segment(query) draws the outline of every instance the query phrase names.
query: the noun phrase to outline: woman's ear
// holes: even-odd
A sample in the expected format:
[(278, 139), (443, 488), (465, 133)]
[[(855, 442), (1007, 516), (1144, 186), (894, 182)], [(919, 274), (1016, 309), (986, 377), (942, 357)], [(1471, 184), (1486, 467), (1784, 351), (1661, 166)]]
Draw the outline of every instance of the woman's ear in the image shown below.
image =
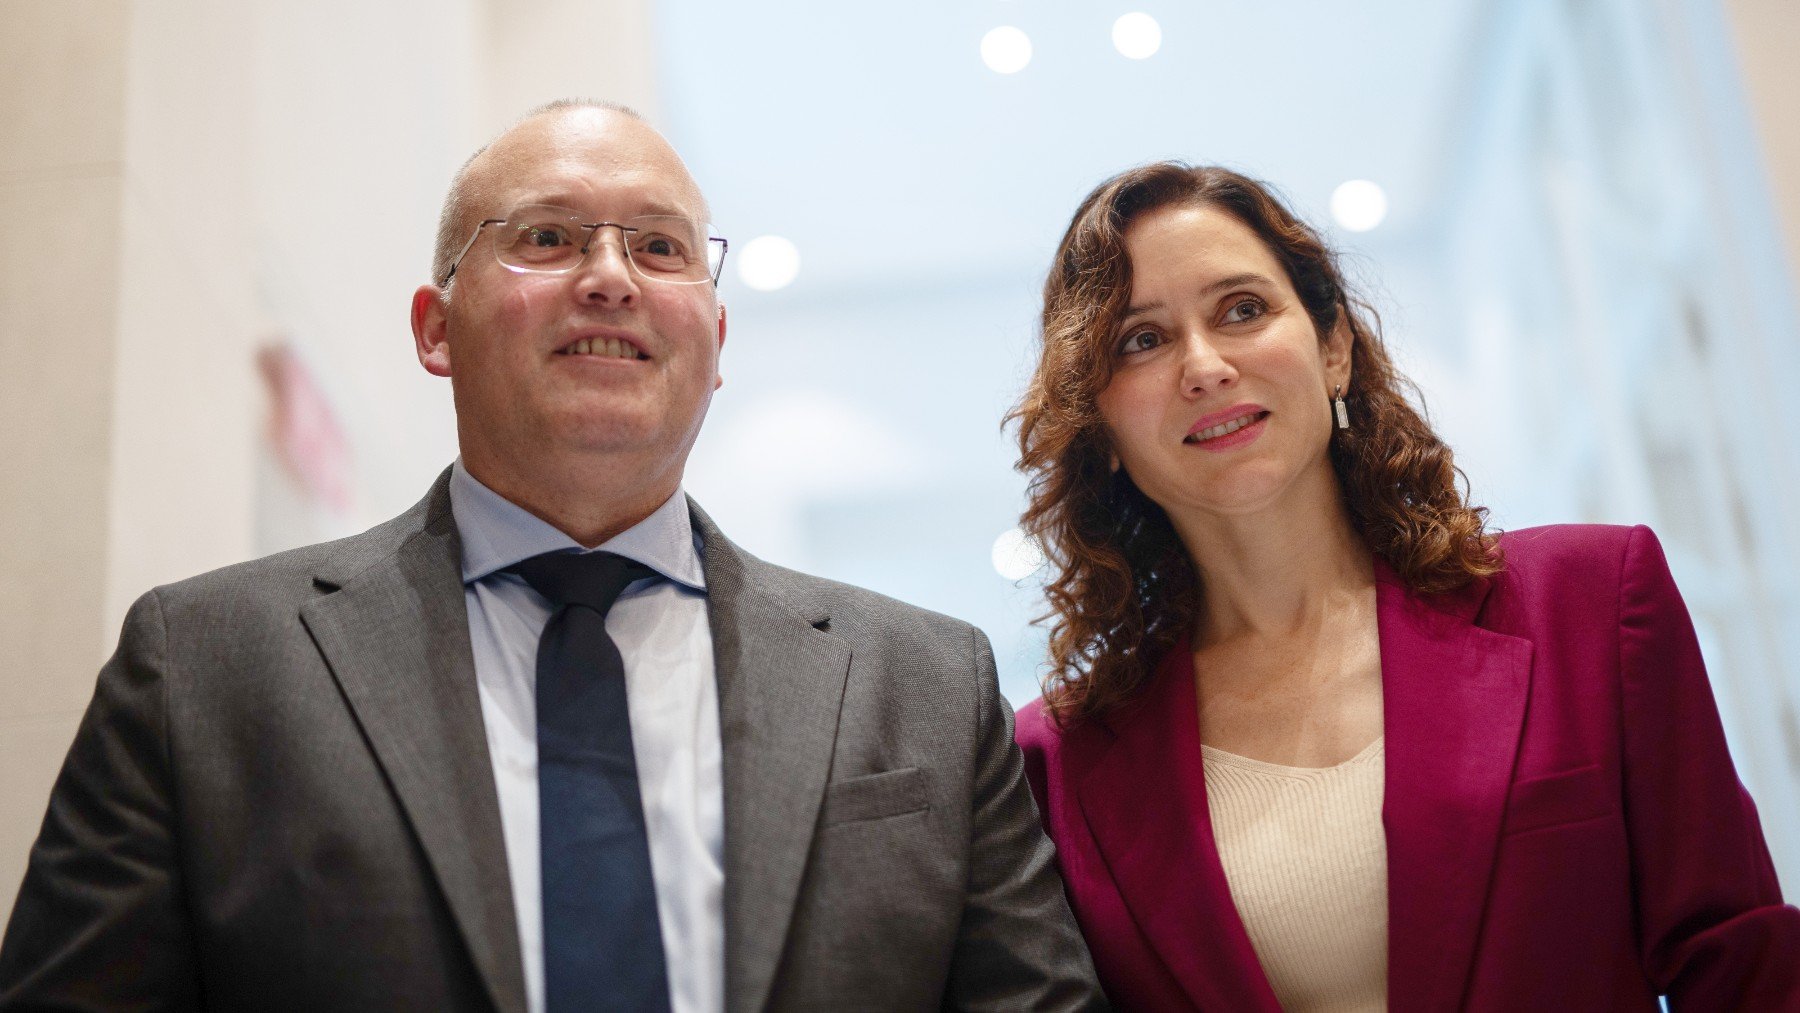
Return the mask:
[(1348, 391), (1350, 384), (1354, 336), (1347, 322), (1347, 309), (1340, 308), (1340, 314), (1324, 344), (1324, 366), (1328, 386), (1341, 387)]

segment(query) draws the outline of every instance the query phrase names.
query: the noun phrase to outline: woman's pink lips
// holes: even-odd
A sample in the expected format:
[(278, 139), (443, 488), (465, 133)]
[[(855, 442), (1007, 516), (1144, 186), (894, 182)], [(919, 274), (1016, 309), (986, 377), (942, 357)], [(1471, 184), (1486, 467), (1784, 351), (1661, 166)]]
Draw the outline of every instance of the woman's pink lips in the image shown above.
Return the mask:
[[(1239, 447), (1252, 441), (1259, 437), (1269, 416), (1267, 411), (1259, 409), (1261, 416), (1254, 421), (1228, 434), (1210, 439), (1191, 441), (1191, 445), (1210, 451), (1222, 451)], [(1221, 421), (1229, 421), (1234, 418), (1240, 418), (1243, 414), (1233, 414)]]
[(1253, 414), (1264, 413), (1268, 410), (1256, 403), (1240, 403), (1225, 409), (1208, 413), (1193, 422), (1188, 432), (1189, 436), (1200, 431)]

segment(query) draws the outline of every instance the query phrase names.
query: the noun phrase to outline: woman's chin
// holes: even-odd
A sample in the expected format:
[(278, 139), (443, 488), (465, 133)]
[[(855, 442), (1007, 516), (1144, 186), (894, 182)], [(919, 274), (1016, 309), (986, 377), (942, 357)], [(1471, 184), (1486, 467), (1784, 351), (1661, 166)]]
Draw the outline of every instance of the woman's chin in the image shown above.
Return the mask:
[(1232, 474), (1206, 483), (1204, 488), (1187, 487), (1171, 489), (1166, 496), (1150, 495), (1168, 513), (1195, 513), (1226, 518), (1244, 518), (1271, 511), (1280, 505), (1285, 493), (1294, 487), (1293, 475), (1266, 466), (1234, 469)]

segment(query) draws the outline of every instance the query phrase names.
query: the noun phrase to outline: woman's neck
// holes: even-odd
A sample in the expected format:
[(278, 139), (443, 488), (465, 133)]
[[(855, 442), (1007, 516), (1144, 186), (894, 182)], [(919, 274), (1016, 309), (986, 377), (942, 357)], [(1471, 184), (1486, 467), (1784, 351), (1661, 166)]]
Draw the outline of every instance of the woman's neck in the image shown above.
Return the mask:
[(1327, 611), (1341, 606), (1347, 598), (1365, 594), (1373, 582), (1373, 560), (1345, 508), (1334, 477), (1268, 507), (1240, 515), (1171, 515), (1171, 519), (1195, 566), (1204, 592), (1194, 637), (1195, 647), (1243, 636), (1282, 637), (1320, 624)]

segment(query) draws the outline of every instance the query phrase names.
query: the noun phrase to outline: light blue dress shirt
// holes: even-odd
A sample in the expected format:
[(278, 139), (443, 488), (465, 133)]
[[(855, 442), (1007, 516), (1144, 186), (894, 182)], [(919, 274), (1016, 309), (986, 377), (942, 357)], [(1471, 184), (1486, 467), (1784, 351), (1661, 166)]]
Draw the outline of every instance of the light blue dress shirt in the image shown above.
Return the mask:
[[(684, 494), (679, 490), (649, 517), (597, 548), (649, 565), (661, 576), (632, 583), (607, 615), (607, 628), (624, 661), (630, 720), (674, 1013), (717, 1013), (723, 1009), (723, 828), (721, 754), (715, 672), (699, 540), (691, 525)], [(541, 553), (582, 547), (562, 532), (491, 490), (467, 473), (459, 460), (454, 464), (448, 492), (462, 544), (461, 565), (478, 688), (498, 793), (526, 977), (529, 1009), (544, 1011), (543, 935), (538, 814), (535, 688), (537, 646), (551, 613), (549, 603), (506, 567)]]

